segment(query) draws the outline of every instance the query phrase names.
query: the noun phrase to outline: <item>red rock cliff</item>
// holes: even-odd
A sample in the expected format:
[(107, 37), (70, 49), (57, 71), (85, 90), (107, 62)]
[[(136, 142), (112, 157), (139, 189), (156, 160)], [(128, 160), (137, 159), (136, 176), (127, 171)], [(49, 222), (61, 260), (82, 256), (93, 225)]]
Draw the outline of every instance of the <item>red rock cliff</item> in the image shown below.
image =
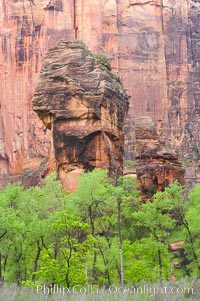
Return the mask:
[[(44, 55), (50, 47), (54, 47), (59, 39), (83, 39), (90, 50), (97, 52), (104, 52), (111, 56), (113, 70), (119, 73), (128, 92), (131, 96), (130, 107), (126, 128), (126, 158), (133, 159), (132, 144), (134, 137), (132, 125), (135, 117), (146, 115), (151, 116), (158, 130), (167, 141), (168, 145), (177, 150), (180, 156), (187, 164), (186, 176), (192, 180), (196, 180), (200, 149), (199, 143), (200, 109), (200, 74), (199, 70), (200, 54), (200, 32), (199, 28), (200, 2), (195, 0), (95, 0), (91, 1), (85, 0), (17, 0), (0, 0), (0, 105), (0, 175), (24, 175), (32, 180), (34, 171), (42, 168), (45, 158), (53, 156), (49, 132), (31, 109), (31, 99), (33, 95)], [(0, 181), (8, 181), (5, 176)]]

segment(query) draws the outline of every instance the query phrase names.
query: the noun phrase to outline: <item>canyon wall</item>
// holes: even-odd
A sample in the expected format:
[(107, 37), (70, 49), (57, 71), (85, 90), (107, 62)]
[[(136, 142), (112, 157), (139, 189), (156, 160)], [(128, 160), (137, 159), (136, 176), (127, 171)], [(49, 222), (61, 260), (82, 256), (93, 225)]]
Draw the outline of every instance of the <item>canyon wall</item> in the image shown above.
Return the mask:
[(129, 113), (126, 124), (126, 159), (132, 160), (134, 156), (133, 148), (134, 140), (134, 123), (135, 117), (146, 115), (151, 117), (156, 125), (158, 133), (166, 140), (167, 145), (178, 152), (180, 159), (184, 161), (186, 168), (186, 177), (192, 182), (197, 180), (199, 164), (200, 148), (199, 128), (200, 124), (200, 74), (199, 70), (200, 56), (200, 0), (100, 0), (67, 0), (0, 0), (0, 151), (0, 181), (3, 183), (11, 179), (27, 179), (27, 185), (37, 181), (48, 160), (48, 168), (54, 167), (54, 157), (50, 133), (32, 110), (31, 100), (37, 84), (44, 54), (60, 40), (82, 39), (90, 50), (96, 52), (104, 52), (110, 57), (113, 70), (121, 76), (124, 86), (131, 97)]

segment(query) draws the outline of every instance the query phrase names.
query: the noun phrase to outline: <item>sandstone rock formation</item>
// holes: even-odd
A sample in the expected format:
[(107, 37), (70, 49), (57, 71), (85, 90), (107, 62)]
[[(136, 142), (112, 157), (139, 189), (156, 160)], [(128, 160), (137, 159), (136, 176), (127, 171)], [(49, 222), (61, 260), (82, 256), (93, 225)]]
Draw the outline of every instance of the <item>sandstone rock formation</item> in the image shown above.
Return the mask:
[(77, 179), (82, 170), (91, 170), (95, 168), (108, 168), (111, 176), (117, 176), (117, 174), (122, 174), (122, 169), (124, 142), (123, 130), (125, 118), (128, 108), (128, 96), (124, 91), (118, 77), (110, 72), (110, 64), (103, 55), (93, 56), (80, 41), (75, 41), (69, 42), (60, 41), (57, 46), (49, 51), (44, 59), (43, 66), (36, 91), (33, 100), (33, 109), (39, 116), (47, 128), (52, 130), (53, 136), (53, 141), (59, 176), (62, 181), (64, 187), (72, 191), (77, 187)]
[(135, 130), (136, 140), (135, 147), (136, 165), (136, 169), (137, 179), (139, 183), (139, 186), (143, 194), (149, 197), (153, 196), (156, 191), (163, 191), (165, 187), (168, 187), (170, 183), (175, 182), (173, 181), (178, 180), (180, 184), (184, 185), (184, 177), (185, 171), (178, 159), (177, 155), (173, 152), (167, 149), (164, 142), (159, 139), (156, 129), (153, 123), (151, 118), (143, 116), (135, 119)]
[(199, 107), (200, 83), (199, 73), (200, 49), (199, 45), (200, 37), (199, 25), (200, 3), (196, 0), (154, 0), (150, 1), (142, 0), (72, 0), (17, 0), (0, 0), (0, 116), (0, 173), (6, 182), (11, 175), (24, 179), (31, 176), (34, 171), (39, 177), (39, 170), (44, 164), (45, 157), (49, 159), (53, 157), (50, 135), (43, 124), (32, 110), (31, 100), (34, 92), (44, 56), (48, 49), (54, 47), (60, 39), (82, 39), (91, 51), (98, 52), (105, 52), (111, 57), (113, 70), (119, 74), (131, 98), (126, 127), (126, 159), (132, 160), (134, 156), (132, 149), (134, 138), (134, 117), (146, 115), (151, 116), (158, 130), (162, 127), (162, 137), (166, 139), (167, 145), (176, 150), (186, 165), (186, 177), (193, 182), (197, 181), (197, 170), (199, 166), (200, 147), (199, 143), (200, 111)]
[(182, 249), (185, 242), (186, 241), (182, 240), (177, 242), (171, 243), (169, 244), (169, 248), (171, 251), (175, 251), (180, 250)]

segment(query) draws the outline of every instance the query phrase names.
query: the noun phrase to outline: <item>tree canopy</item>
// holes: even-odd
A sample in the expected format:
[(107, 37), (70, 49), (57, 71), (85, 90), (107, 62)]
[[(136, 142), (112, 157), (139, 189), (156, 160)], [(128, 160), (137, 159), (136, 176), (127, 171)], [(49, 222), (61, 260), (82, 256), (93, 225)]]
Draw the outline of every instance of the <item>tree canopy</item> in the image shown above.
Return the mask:
[[(95, 170), (81, 175), (77, 191), (71, 194), (63, 189), (55, 174), (49, 176), (42, 187), (33, 187), (26, 189), (20, 184), (9, 184), (5, 189), (0, 189), (0, 281), (11, 282), (33, 287), (39, 284), (53, 285), (58, 284), (70, 287), (79, 284), (91, 283), (98, 286), (115, 284), (119, 282), (136, 284), (143, 280), (151, 281), (168, 279), (173, 274), (178, 278), (187, 275), (199, 277), (200, 269), (200, 219), (200, 185), (196, 185), (186, 196), (183, 188), (176, 181), (162, 192), (158, 192), (149, 200), (145, 203), (141, 202), (140, 194), (135, 180), (127, 177), (119, 178), (117, 185), (109, 178), (106, 170)], [(170, 251), (170, 244), (180, 240), (184, 242), (182, 248), (174, 251)]]

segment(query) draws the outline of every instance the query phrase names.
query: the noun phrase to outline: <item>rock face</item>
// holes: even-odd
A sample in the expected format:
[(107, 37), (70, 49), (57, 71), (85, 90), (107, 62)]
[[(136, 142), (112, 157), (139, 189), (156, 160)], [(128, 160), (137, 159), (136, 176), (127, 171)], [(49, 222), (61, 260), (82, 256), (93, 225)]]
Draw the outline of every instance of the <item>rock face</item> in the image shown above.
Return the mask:
[(200, 3), (196, 0), (92, 0), (26, 0), (0, 0), (0, 132), (0, 173), (5, 181), (9, 180), (9, 176), (25, 178), (30, 177), (33, 172), (38, 176), (46, 158), (49, 163), (53, 156), (53, 151), (50, 133), (32, 110), (31, 100), (35, 90), (44, 55), (50, 48), (55, 47), (60, 39), (82, 39), (91, 51), (107, 53), (110, 57), (113, 70), (121, 76), (124, 85), (131, 97), (129, 113), (126, 124), (126, 159), (132, 160), (134, 156), (132, 145), (134, 140), (134, 123), (135, 117), (147, 115), (152, 118), (159, 132), (171, 148), (176, 150), (186, 165), (186, 177), (193, 182), (197, 181), (200, 155), (199, 135), (200, 119), (200, 74), (199, 70), (200, 56), (200, 36), (199, 25)]
[(82, 43), (75, 41), (70, 42), (60, 41), (57, 46), (48, 52), (44, 59), (43, 66), (36, 91), (33, 100), (33, 109), (39, 116), (47, 128), (52, 130), (53, 136), (53, 141), (58, 173), (62, 181), (64, 187), (72, 191), (77, 187), (77, 179), (83, 169), (88, 171), (96, 168), (108, 168), (111, 176), (115, 177), (118, 174), (122, 174), (122, 169), (124, 142), (124, 137), (123, 130), (125, 118), (128, 108), (128, 97), (124, 91), (118, 77), (110, 72), (111, 68), (105, 57), (98, 55), (96, 59), (85, 47)]
[(168, 150), (165, 145), (165, 142), (160, 140), (157, 133), (156, 129), (150, 117), (141, 117), (135, 119), (135, 129), (136, 141), (135, 145), (136, 167), (137, 181), (138, 179), (140, 190), (141, 188), (142, 193), (148, 197), (150, 197), (157, 191), (163, 191), (165, 187), (168, 187), (170, 183), (175, 182), (173, 181), (178, 180), (180, 184), (184, 185), (184, 177), (185, 171), (178, 159), (177, 155), (173, 152)]

